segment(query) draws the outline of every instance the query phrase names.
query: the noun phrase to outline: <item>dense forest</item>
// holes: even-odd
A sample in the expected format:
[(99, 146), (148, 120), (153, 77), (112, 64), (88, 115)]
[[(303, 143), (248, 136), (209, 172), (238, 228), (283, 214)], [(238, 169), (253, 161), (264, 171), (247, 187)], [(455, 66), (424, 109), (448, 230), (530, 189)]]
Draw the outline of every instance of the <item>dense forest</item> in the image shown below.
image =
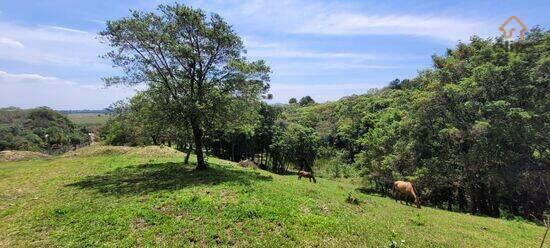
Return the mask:
[[(230, 121), (218, 125), (216, 116), (202, 125), (205, 151), (209, 154), (235, 161), (252, 158), (261, 168), (283, 173), (291, 167), (308, 170), (328, 170), (335, 176), (362, 175), (367, 186), (382, 193), (387, 193), (390, 182), (399, 179), (414, 181), (420, 193), (423, 203), (451, 210), (498, 217), (520, 216), (530, 219), (540, 219), (549, 208), (550, 166), (549, 146), (550, 120), (550, 32), (536, 27), (530, 31), (525, 39), (510, 43), (502, 39), (483, 39), (474, 37), (468, 42), (459, 44), (442, 55), (433, 55), (433, 68), (422, 70), (416, 78), (391, 81), (386, 88), (369, 90), (366, 94), (344, 97), (338, 101), (319, 104), (307, 96), (299, 100), (292, 98), (288, 104), (270, 105), (263, 102), (249, 102), (252, 111), (240, 111), (239, 104), (223, 110), (224, 118), (235, 112)], [(184, 151), (193, 151), (193, 133), (186, 121), (174, 121), (174, 116), (167, 115), (166, 107), (155, 103), (158, 92), (149, 90), (140, 93), (128, 101), (115, 103), (111, 108), (113, 116), (102, 131), (101, 136), (107, 143), (118, 145), (135, 145), (160, 144), (173, 145)]]
[(61, 153), (77, 146), (83, 145), (88, 142), (88, 130), (84, 127), (78, 127), (74, 124), (65, 116), (56, 111), (46, 107), (25, 110), (17, 108), (4, 108), (0, 109), (0, 151), (5, 150), (18, 150), (37, 151), (49, 153)]

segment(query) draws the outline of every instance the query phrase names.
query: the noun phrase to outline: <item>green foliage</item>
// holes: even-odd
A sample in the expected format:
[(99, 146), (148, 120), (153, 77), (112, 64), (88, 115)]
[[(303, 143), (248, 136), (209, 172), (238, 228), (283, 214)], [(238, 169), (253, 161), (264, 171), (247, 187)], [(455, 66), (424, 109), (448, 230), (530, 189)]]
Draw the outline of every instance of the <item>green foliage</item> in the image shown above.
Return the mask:
[(110, 118), (102, 129), (101, 135), (107, 144), (139, 146), (148, 145), (157, 145), (169, 142), (173, 142), (179, 145), (191, 142), (190, 133), (188, 130), (175, 126), (175, 123), (170, 122), (169, 117), (161, 110), (162, 106), (157, 105), (146, 92), (141, 92), (132, 97), (128, 102), (120, 101), (114, 104), (110, 108), (112, 113)]
[(248, 112), (257, 110), (261, 98), (269, 88), (269, 68), (264, 61), (247, 61), (243, 55), (245, 51), (243, 43), (232, 27), (216, 14), (207, 15), (204, 11), (176, 3), (172, 5), (160, 5), (157, 12), (147, 12), (133, 11), (131, 16), (107, 22), (107, 28), (99, 34), (114, 49), (104, 57), (111, 59), (114, 65), (123, 69), (125, 76), (106, 78), (106, 85), (123, 84), (140, 84), (145, 83), (148, 87), (145, 92), (150, 100), (155, 104), (156, 111), (162, 112), (164, 123), (179, 129), (175, 132), (185, 137), (181, 140), (187, 140), (185, 133), (189, 128), (192, 132), (199, 169), (206, 168), (203, 153), (204, 138), (215, 131), (241, 122), (236, 120), (250, 120)]
[(88, 129), (79, 129), (65, 116), (51, 109), (44, 107), (39, 108), (24, 110), (16, 108), (6, 108), (0, 109), (0, 150), (16, 150), (39, 151), (54, 153), (65, 151), (71, 147), (85, 144), (88, 140)]
[[(315, 104), (315, 103), (314, 99), (310, 96), (305, 96), (301, 98), (299, 102), (299, 105), (303, 107), (303, 106), (307, 106), (310, 105)], [(289, 102), (290, 104), (290, 101)]]
[(343, 178), (358, 177), (359, 175), (358, 171), (353, 164), (346, 163), (346, 159), (350, 156), (345, 151), (341, 150), (331, 147), (324, 146), (320, 146), (317, 157), (314, 164), (313, 169), (316, 174), (316, 176), (332, 178)]
[(286, 164), (291, 163), (298, 169), (302, 170), (311, 171), (316, 158), (319, 145), (319, 141), (314, 129), (293, 123), (279, 123), (279, 125), (275, 127), (275, 130), (272, 144), (270, 145), (270, 149), (273, 159), (274, 171), (286, 171)]
[(526, 39), (511, 43), (499, 39), (487, 40), (473, 37), (469, 43), (459, 43), (455, 49), (449, 49), (445, 55), (433, 57), (434, 68), (421, 72), (415, 79), (393, 80), (386, 89), (373, 90), (364, 95), (345, 97), (338, 101), (304, 107), (289, 107), (281, 115), (286, 122), (299, 124), (314, 129), (319, 137), (321, 149), (333, 153), (319, 153), (326, 167), (334, 168), (334, 175), (340, 174), (340, 167), (335, 167), (334, 157), (341, 157), (340, 161), (360, 169), (376, 190), (387, 194), (393, 180), (402, 179), (412, 181), (416, 184), (424, 203), (442, 207), (445, 202), (449, 210), (456, 209), (484, 215), (499, 216), (501, 211), (529, 218), (541, 218), (543, 212), (548, 210), (546, 187), (550, 181), (549, 121), (550, 98), (548, 88), (550, 77), (548, 73), (550, 52), (550, 33), (539, 29), (532, 29)]
[[(315, 105), (310, 97), (303, 97), (299, 104), (278, 105), (256, 104), (257, 98), (248, 101), (234, 101), (226, 96), (214, 100), (222, 107), (211, 112), (205, 108), (204, 116), (213, 115), (207, 126), (203, 121), (198, 131), (204, 131), (205, 148), (210, 154), (235, 161), (246, 159), (254, 160), (262, 168), (284, 173), (291, 164), (297, 169), (316, 170), (321, 176), (336, 177), (362, 175), (375, 190), (388, 195), (393, 180), (408, 180), (415, 184), (424, 204), (476, 214), (499, 216), (503, 210), (508, 215), (519, 215), (529, 219), (539, 218), (548, 210), (546, 188), (550, 181), (548, 139), (550, 116), (548, 91), (550, 60), (550, 37), (547, 30), (533, 29), (526, 39), (509, 44), (501, 39), (487, 40), (474, 37), (469, 43), (459, 43), (455, 49), (449, 49), (445, 55), (433, 57), (434, 68), (420, 72), (415, 79), (393, 80), (387, 88), (370, 90), (365, 95), (344, 97), (338, 101)], [(144, 105), (137, 98), (128, 103), (129, 117), (111, 125), (115, 135), (108, 139), (124, 144), (151, 144), (156, 131), (166, 132), (165, 137), (187, 137), (184, 143), (190, 143), (192, 126), (188, 120), (173, 116), (181, 111), (184, 115), (194, 112), (193, 108), (174, 108), (175, 112), (161, 110), (170, 104), (157, 102), (166, 91), (153, 83), (151, 89), (143, 95), (148, 99)], [(230, 62), (244, 74), (254, 71), (262, 64)]]
[(291, 123), (285, 128), (284, 141), (287, 146), (287, 154), (289, 162), (293, 163), (301, 169), (310, 171), (314, 161), (317, 155), (317, 151), (319, 142), (314, 129)]
[(422, 217), (420, 213), (415, 213), (417, 214), (413, 217), (410, 217), (409, 219), (412, 224), (419, 226), (424, 226), (426, 225), (426, 221), (424, 217)]

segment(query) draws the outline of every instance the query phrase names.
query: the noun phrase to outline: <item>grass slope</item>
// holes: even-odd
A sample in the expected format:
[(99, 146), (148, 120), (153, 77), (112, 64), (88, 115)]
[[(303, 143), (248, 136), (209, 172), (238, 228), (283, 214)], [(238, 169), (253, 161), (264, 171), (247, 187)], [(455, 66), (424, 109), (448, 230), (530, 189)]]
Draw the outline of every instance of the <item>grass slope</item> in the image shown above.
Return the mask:
[[(304, 246), (340, 247), (382, 247), (390, 245), (408, 247), (538, 247), (544, 229), (532, 224), (453, 213), (427, 207), (419, 209), (396, 203), (390, 199), (358, 193), (355, 185), (322, 179), (316, 184), (300, 181), (293, 175), (283, 176), (257, 170), (240, 168), (233, 163), (210, 158), (211, 169), (200, 172), (193, 171), (192, 167), (181, 165), (182, 155), (172, 152), (164, 152), (159, 148), (119, 148), (90, 147), (69, 155), (29, 161), (0, 163), (0, 247), (54, 246), (67, 247), (104, 246), (108, 247), (163, 246), (241, 246), (289, 247)], [(345, 203), (349, 191), (367, 202), (358, 206)]]

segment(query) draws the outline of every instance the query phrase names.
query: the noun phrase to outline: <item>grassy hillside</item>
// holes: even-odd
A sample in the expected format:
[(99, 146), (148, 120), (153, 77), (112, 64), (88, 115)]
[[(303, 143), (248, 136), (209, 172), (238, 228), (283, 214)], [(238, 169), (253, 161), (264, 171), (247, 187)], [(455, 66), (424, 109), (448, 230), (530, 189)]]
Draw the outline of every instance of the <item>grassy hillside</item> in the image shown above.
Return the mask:
[[(258, 170), (240, 168), (234, 163), (210, 158), (211, 170), (199, 172), (181, 164), (182, 155), (170, 149), (154, 147), (136, 148), (91, 146), (62, 156), (28, 161), (0, 163), (0, 247), (54, 246), (67, 247), (100, 246), (136, 247), (149, 246), (241, 246), (287, 247), (306, 246), (339, 247), (381, 247), (393, 245), (408, 247), (538, 247), (544, 229), (533, 224), (453, 213), (430, 208), (418, 209), (397, 203), (390, 199), (359, 193), (356, 186), (349, 183), (319, 179), (317, 184), (297, 180), (295, 175), (282, 176)], [(349, 192), (365, 202), (360, 205), (354, 205), (344, 202)]]

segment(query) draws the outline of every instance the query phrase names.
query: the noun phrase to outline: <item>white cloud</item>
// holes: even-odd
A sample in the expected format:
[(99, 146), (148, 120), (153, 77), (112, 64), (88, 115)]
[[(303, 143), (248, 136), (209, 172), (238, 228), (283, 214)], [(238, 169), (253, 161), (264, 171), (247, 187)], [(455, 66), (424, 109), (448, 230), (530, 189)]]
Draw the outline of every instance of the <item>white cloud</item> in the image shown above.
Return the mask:
[(452, 41), (463, 40), (467, 40), (472, 34), (487, 34), (487, 26), (491, 26), (487, 22), (472, 20), (433, 16), (403, 15), (369, 16), (371, 15), (352, 13), (331, 13), (320, 15), (306, 22), (293, 31), (298, 33), (332, 35), (385, 35), (390, 34), (416, 36), (423, 36)]
[(45, 28), (49, 29), (62, 31), (67, 32), (77, 33), (84, 34), (88, 34), (88, 32), (80, 30), (69, 28), (57, 26), (54, 26), (46, 25)]
[(375, 56), (368, 54), (340, 52), (327, 52), (313, 51), (305, 49), (296, 49), (292, 48), (287, 45), (273, 42), (269, 42), (250, 36), (245, 36), (243, 40), (247, 49), (247, 54), (248, 56), (260, 59), (265, 58), (287, 58), (310, 59), (371, 59)]
[(68, 80), (65, 80), (57, 77), (23, 73), (19, 74), (0, 71), (0, 107), (14, 106), (26, 108), (30, 108), (40, 106), (48, 106), (57, 109), (72, 109), (77, 108), (98, 109), (105, 108), (118, 99), (123, 99), (134, 94), (135, 90), (130, 88), (116, 87), (105, 89), (101, 83), (93, 84), (82, 84)]
[[(235, 0), (221, 1), (199, 1), (192, 1), (192, 5), (222, 14), (232, 23), (245, 23), (252, 30), (261, 32), (267, 30), (280, 33), (312, 34), (323, 35), (397, 35), (426, 37), (449, 43), (449, 41), (466, 40), (472, 35), (486, 36), (499, 34), (497, 28), (490, 18), (477, 19), (461, 14), (456, 9), (448, 10), (444, 9), (437, 12), (421, 12), (417, 10), (424, 8), (422, 4), (410, 12), (405, 11), (394, 3), (379, 5), (375, 3), (328, 1), (291, 0), (271, 1), (257, 0), (244, 2)], [(388, 11), (388, 6), (398, 7)]]
[(37, 80), (50, 81), (56, 81), (60, 80), (59, 78), (55, 77), (44, 76), (37, 74), (12, 74), (4, 71), (0, 71), (0, 80), (7, 81), (33, 81)]
[(19, 41), (8, 38), (0, 37), (0, 46), (6, 46), (14, 48), (24, 48), (24, 47), (23, 43), (19, 42)]
[(0, 22), (0, 59), (4, 60), (21, 62), (35, 65), (40, 64), (66, 66), (98, 66), (98, 55), (103, 53), (107, 48), (98, 42), (96, 35), (84, 31), (56, 26), (46, 26), (30, 27)]

